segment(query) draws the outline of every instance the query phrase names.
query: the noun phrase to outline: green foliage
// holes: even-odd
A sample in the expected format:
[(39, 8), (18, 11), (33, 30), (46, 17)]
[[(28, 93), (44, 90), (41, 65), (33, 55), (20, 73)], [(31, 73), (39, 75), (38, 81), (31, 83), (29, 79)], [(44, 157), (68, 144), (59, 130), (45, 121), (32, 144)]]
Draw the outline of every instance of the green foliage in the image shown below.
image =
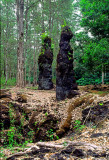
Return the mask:
[(44, 54), (45, 53), (45, 49), (43, 49), (45, 48), (41, 49), (41, 51), (39, 55), (39, 56)]
[(3, 75), (1, 78), (1, 88), (3, 88), (7, 86), (15, 86), (16, 84), (16, 79), (15, 78), (9, 79), (8, 78), (7, 85), (5, 85), (6, 81), (5, 77)]
[(93, 129), (97, 129), (95, 128), (98, 126), (94, 125), (92, 127)]
[(88, 67), (88, 69), (93, 70), (93, 67), (95, 70), (95, 66), (97, 68), (101, 68), (102, 71), (102, 65), (105, 66), (109, 66), (109, 60), (108, 62), (109, 56), (109, 47), (108, 42), (106, 38), (105, 38), (103, 39), (102, 39), (98, 42), (94, 42), (94, 41), (89, 43), (86, 45), (85, 45), (84, 49), (84, 53), (85, 53), (82, 58), (83, 59), (83, 63), (87, 66), (85, 67)]
[[(109, 49), (108, 40), (105, 38), (104, 38), (99, 41), (93, 40), (91, 40), (85, 44), (84, 45), (83, 50), (84, 54), (77, 59), (78, 65), (78, 69), (77, 67), (76, 70), (76, 76), (77, 82), (79, 85), (96, 84), (100, 84), (101, 82), (101, 75), (102, 69), (105, 73), (106, 71), (106, 75), (104, 79), (104, 82), (108, 84), (109, 80), (108, 70), (109, 66)], [(79, 68), (80, 66), (81, 68), (80, 70)]]
[(13, 105), (9, 104), (9, 108), (10, 106), (9, 110), (9, 114), (11, 125), (12, 126), (14, 126), (15, 119), (14, 118), (14, 112), (12, 108), (12, 106)]
[(7, 135), (8, 137), (8, 141), (9, 145), (7, 146), (11, 147), (15, 145), (16, 143), (16, 141), (14, 139), (16, 128), (14, 127), (10, 127), (10, 130), (9, 128)]
[(38, 122), (37, 121), (33, 124), (36, 126)]
[(59, 138), (60, 137), (56, 135), (56, 139), (58, 140)]
[(56, 76), (54, 76), (56, 75), (52, 76), (52, 80), (53, 84), (57, 85), (56, 84)]
[(53, 51), (54, 47), (54, 44), (52, 42), (51, 44), (51, 48)]
[[(49, 35), (53, 38), (53, 42), (51, 45), (51, 49), (54, 50), (53, 69), (53, 81), (56, 85), (56, 80), (55, 76), (56, 70), (56, 60), (57, 54), (59, 50), (59, 41), (61, 29), (67, 25), (70, 26), (73, 33), (81, 28), (80, 25), (81, 15), (78, 16), (75, 11), (81, 10), (82, 14), (82, 19), (81, 24), (84, 28), (84, 32), (76, 34), (72, 40), (72, 44), (74, 48), (74, 64), (77, 81), (78, 79), (78, 84), (82, 84), (82, 85), (91, 83), (98, 83), (96, 84), (102, 83), (100, 79), (101, 75), (94, 78), (86, 78), (85, 73), (92, 75), (88, 72), (92, 72), (96, 76), (96, 72), (101, 72), (103, 64), (103, 68), (104, 72), (108, 72), (109, 64), (108, 57), (109, 53), (109, 49), (108, 40), (109, 36), (108, 32), (109, 28), (108, 21), (108, 17), (109, 9), (108, 0), (103, 1), (85, 0), (77, 1), (74, 3), (72, 3), (72, 0), (65, 1), (61, 0), (52, 1), (52, 3), (49, 1), (45, 1), (41, 4), (42, 6), (40, 7), (40, 1), (37, 1), (33, 7), (28, 7), (35, 3), (33, 0), (26, 2), (23, 4), (29, 8), (27, 18), (24, 14), (24, 18), (26, 17), (24, 28), (25, 33), (24, 50), (24, 55), (25, 63), (23, 67), (26, 68), (26, 81), (32, 83), (34, 79), (34, 66), (37, 65), (37, 76), (38, 74), (38, 70), (37, 61), (41, 46), (45, 37)], [(0, 61), (1, 71), (0, 75), (6, 75), (14, 77), (17, 75), (17, 48), (18, 44), (17, 37), (18, 32), (17, 27), (15, 10), (14, 6), (16, 6), (14, 0), (2, 0), (0, 5), (1, 9), (1, 18), (2, 16), (1, 25), (1, 57), (2, 61)], [(16, 78), (8, 79), (7, 86), (12, 86), (16, 85)], [(2, 81), (1, 86), (2, 88), (6, 87), (5, 84), (5, 78), (2, 77)], [(109, 84), (109, 78), (107, 75), (104, 79), (105, 84)], [(90, 32), (94, 36), (90, 38), (86, 33)], [(36, 59), (34, 62), (34, 53), (35, 52)], [(6, 59), (7, 61), (7, 67), (8, 67), (6, 72)], [(40, 53), (44, 55), (44, 50)], [(84, 83), (81, 78), (85, 79)], [(69, 60), (71, 59), (69, 53)]]
[[(43, 46), (45, 38), (49, 37), (49, 32), (45, 32), (41, 34), (42, 44)], [(53, 40), (50, 36), (51, 40), (51, 49), (53, 52), (54, 47)], [(45, 52), (45, 48), (42, 48), (40, 53), (39, 56), (44, 54)], [(46, 47), (48, 47), (48, 44), (46, 44)]]
[(68, 52), (68, 55), (72, 55), (72, 53)]
[(88, 75), (83, 75), (83, 77), (76, 81), (78, 85), (82, 85), (81, 86), (93, 84), (93, 85), (96, 84), (101, 84), (101, 77), (99, 77), (99, 75), (94, 74), (96, 75), (90, 74)]
[(38, 90), (38, 86), (29, 86), (31, 87), (27, 87), (27, 89), (36, 90)]
[(68, 56), (69, 62), (72, 58)]
[(108, 0), (102, 1), (104, 0), (98, 1), (91, 0), (93, 1), (85, 0), (81, 0), (80, 3), (82, 14), (83, 16), (81, 24), (82, 26), (87, 28), (90, 29), (91, 33), (95, 36), (99, 38), (109, 37), (108, 30), (109, 32), (108, 18), (109, 8), (109, 4), (108, 6), (109, 1)]
[(100, 106), (104, 105), (102, 104), (104, 103), (99, 103)]
[(63, 143), (64, 146), (67, 146), (68, 144), (65, 140)]
[(7, 158), (3, 152), (5, 150), (2, 148), (0, 148), (0, 154), (1, 160), (3, 158)]
[[(101, 82), (100, 77), (101, 79), (101, 74), (97, 75), (96, 73), (99, 72), (99, 73), (103, 72), (107, 74), (106, 75), (104, 78), (104, 83), (109, 83), (108, 73), (109, 63), (109, 36), (108, 32), (109, 28), (108, 21), (108, 15), (109, 9), (108, 0), (103, 1), (99, 1), (95, 2), (94, 0), (91, 1), (87, 0), (81, 0), (80, 3), (80, 7), (83, 17), (81, 22), (81, 26), (84, 27), (84, 32), (83, 32), (76, 34), (76, 42), (78, 42), (78, 44), (75, 44), (75, 46), (76, 54), (74, 55), (76, 59), (75, 61), (76, 65), (76, 77), (78, 84), (82, 85), (91, 84), (100, 84)], [(92, 37), (88, 37), (90, 31), (92, 35)], [(90, 78), (87, 76), (84, 74), (89, 74)], [(93, 76), (94, 74), (95, 76), (95, 77)]]
[(15, 86), (16, 84), (16, 79), (14, 78), (10, 79), (8, 79), (7, 84), (7, 86)]
[(48, 114), (48, 112), (46, 112), (45, 115), (46, 117)]
[(64, 19), (64, 24), (60, 26), (63, 28), (67, 25), (65, 20)]
[(76, 129), (76, 131), (80, 131), (79, 132), (83, 130), (85, 127), (85, 125), (81, 125), (81, 121), (80, 120), (76, 120), (75, 123), (74, 129)]
[(44, 44), (44, 42), (45, 38), (49, 36), (49, 33), (47, 32), (45, 32), (41, 34), (42, 44)]
[(2, 122), (2, 127), (1, 138), (3, 138), (6, 133), (6, 138), (4, 142), (2, 143), (4, 143), (4, 147), (8, 147), (11, 148), (15, 146), (26, 146), (27, 143), (32, 143), (33, 141), (34, 131), (30, 129), (30, 131), (28, 131), (26, 138), (25, 136), (25, 140), (23, 143), (22, 139), (23, 137), (22, 132), (24, 121), (24, 119), (25, 114), (24, 112), (22, 117), (24, 117), (21, 119), (21, 123), (20, 125), (16, 127), (14, 123), (15, 123), (13, 106), (10, 104), (9, 105), (9, 110), (10, 122), (10, 126), (8, 130), (7, 129), (7, 133), (4, 129), (4, 125), (2, 121), (1, 124)]
[(1, 80), (1, 89), (5, 84), (5, 77), (2, 76), (0, 80)]
[(51, 129), (47, 131), (47, 136), (50, 140), (51, 141), (54, 139), (54, 135), (52, 134), (54, 134), (53, 129)]

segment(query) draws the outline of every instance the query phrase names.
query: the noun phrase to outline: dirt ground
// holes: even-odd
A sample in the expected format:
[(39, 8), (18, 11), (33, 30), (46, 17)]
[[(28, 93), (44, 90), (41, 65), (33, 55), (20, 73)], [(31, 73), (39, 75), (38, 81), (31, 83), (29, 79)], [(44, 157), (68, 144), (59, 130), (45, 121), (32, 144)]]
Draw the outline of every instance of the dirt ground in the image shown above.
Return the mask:
[[(15, 99), (16, 99), (17, 93), (20, 92), (21, 92), (27, 96), (27, 101), (29, 110), (33, 111), (37, 108), (42, 108), (42, 110), (46, 110), (47, 113), (56, 115), (60, 120), (59, 125), (60, 126), (62, 122), (66, 119), (67, 115), (67, 112), (69, 104), (73, 103), (73, 101), (77, 98), (87, 94), (92, 94), (94, 99), (93, 103), (90, 105), (95, 105), (99, 102), (104, 102), (102, 103), (109, 101), (109, 93), (104, 96), (103, 96), (85, 91), (80, 87), (78, 91), (80, 95), (78, 95), (75, 97), (71, 99), (66, 99), (62, 101), (56, 101), (56, 94), (55, 90), (36, 90), (26, 89), (21, 89), (14, 87), (16, 88), (12, 88), (10, 91), (12, 94), (12, 98)], [(99, 139), (93, 138), (89, 138), (92, 133), (105, 133), (105, 132), (109, 133), (109, 121), (108, 118), (100, 129), (100, 127), (95, 129), (91, 128), (91, 126), (84, 128), (82, 132), (81, 136), (76, 135), (74, 136), (74, 140), (79, 140), (87, 142), (89, 142), (89, 143), (93, 141), (93, 143), (104, 146), (109, 145), (109, 137), (105, 136), (97, 138)], [(84, 103), (83, 105), (75, 109), (72, 114), (72, 122), (74, 122), (76, 120), (81, 120), (82, 118), (82, 111), (84, 107)], [(69, 136), (72, 132), (72, 131), (68, 134), (68, 137), (66, 136), (69, 140)], [(42, 117), (37, 117), (40, 118)]]
[[(89, 88), (87, 89), (83, 87), (79, 87), (78, 93), (80, 94), (70, 99), (66, 99), (62, 101), (57, 101), (56, 98), (56, 94), (55, 89), (51, 90), (36, 90), (24, 88), (22, 89), (16, 87), (9, 89), (9, 93), (11, 93), (11, 97), (13, 101), (16, 101), (18, 94), (19, 93), (20, 93), (26, 96), (27, 100), (27, 102), (26, 103), (22, 103), (22, 106), (26, 106), (26, 110), (28, 110), (31, 119), (32, 114), (34, 111), (38, 111), (39, 113), (37, 117), (35, 118), (39, 121), (42, 121), (45, 113), (54, 115), (58, 120), (59, 118), (58, 127), (59, 127), (63, 124), (67, 117), (68, 113), (68, 109), (69, 105), (73, 103), (77, 97), (78, 98), (81, 97), (85, 95), (92, 95), (92, 96), (94, 100), (90, 105), (90, 106), (94, 106), (98, 104), (99, 103), (104, 103), (108, 101), (109, 101), (109, 92), (106, 92), (106, 94), (98, 94), (98, 90), (96, 90), (96, 91)], [(54, 142), (59, 143), (63, 143), (67, 141), (80, 142), (84, 142), (93, 144), (98, 146), (102, 146), (102, 148), (107, 149), (109, 153), (109, 120), (107, 117), (105, 120), (102, 124), (103, 125), (99, 125), (96, 127), (94, 127), (94, 124), (86, 125), (84, 129), (81, 132), (81, 133), (74, 130), (72, 125), (75, 121), (76, 120), (82, 120), (82, 113), (83, 109), (89, 107), (88, 105), (86, 106), (84, 102), (82, 105), (77, 108), (74, 109), (72, 113), (72, 120), (69, 132), (66, 133), (64, 137)], [(7, 157), (11, 155), (12, 154), (10, 150), (9, 152), (9, 149), (6, 149), (3, 151)], [(34, 144), (30, 143), (32, 144), (27, 144), (28, 147), (30, 147)], [(89, 91), (90, 89), (90, 93)]]

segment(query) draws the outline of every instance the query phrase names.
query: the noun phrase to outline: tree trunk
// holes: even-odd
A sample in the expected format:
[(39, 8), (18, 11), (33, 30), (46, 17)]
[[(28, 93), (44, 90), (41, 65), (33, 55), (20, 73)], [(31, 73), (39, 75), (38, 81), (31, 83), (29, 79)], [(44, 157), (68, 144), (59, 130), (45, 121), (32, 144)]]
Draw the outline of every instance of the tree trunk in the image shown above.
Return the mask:
[(25, 19), (26, 27), (26, 33), (25, 38), (26, 38), (25, 51), (24, 62), (25, 60), (24, 71), (24, 76), (25, 86), (26, 84), (26, 72), (27, 74), (26, 67), (26, 62), (27, 54), (27, 50), (28, 36), (28, 8), (27, 10), (28, 6), (28, 0), (27, 0), (26, 5)]
[(44, 1), (42, 0), (42, 33), (46, 32), (45, 31), (44, 22)]
[(50, 37), (51, 35), (51, 0), (49, 0), (49, 27)]
[(5, 61), (6, 59), (6, 74), (5, 85), (7, 85), (8, 75), (8, 69), (7, 56), (7, 45), (6, 48), (6, 54), (5, 59), (6, 57)]
[[(3, 74), (5, 78), (6, 76), (6, 64), (5, 59), (6, 55), (5, 48), (4, 46), (4, 69)], [(2, 76), (2, 75), (1, 74), (1, 76)]]
[(33, 71), (34, 69), (33, 73), (34, 77), (33, 83), (33, 86), (37, 85), (37, 70), (36, 57), (36, 53), (35, 40), (34, 41), (34, 64)]
[(104, 78), (106, 78), (106, 65), (105, 67)]
[(18, 62), (17, 67), (18, 71), (17, 69), (17, 86), (20, 87), (24, 87), (24, 26), (23, 22), (24, 14), (24, 0), (16, 0), (17, 4), (17, 20), (18, 28), (19, 38), (17, 52), (17, 58)]
[(7, 5), (7, 10), (6, 14), (7, 18), (6, 31), (6, 45), (5, 43), (6, 47), (6, 50), (5, 48), (6, 53), (5, 57), (6, 59), (5, 58), (6, 62), (5, 64), (6, 66), (6, 71), (5, 69), (6, 73), (5, 85), (7, 85), (8, 75), (8, 62), (7, 58), (8, 52), (8, 41), (9, 27), (9, 21), (8, 12), (9, 8), (8, 7), (8, 3)]
[(102, 63), (102, 86), (104, 83), (104, 68)]
[(29, 86), (31, 86), (31, 67), (29, 65)]
[[(5, 42), (5, 38), (3, 42), (4, 50), (4, 67), (3, 74), (5, 78), (6, 76), (6, 51), (5, 44), (6, 46)], [(3, 33), (4, 34), (4, 30)], [(6, 36), (4, 36), (4, 37), (5, 37)], [(2, 75), (1, 74), (1, 76), (2, 76)]]

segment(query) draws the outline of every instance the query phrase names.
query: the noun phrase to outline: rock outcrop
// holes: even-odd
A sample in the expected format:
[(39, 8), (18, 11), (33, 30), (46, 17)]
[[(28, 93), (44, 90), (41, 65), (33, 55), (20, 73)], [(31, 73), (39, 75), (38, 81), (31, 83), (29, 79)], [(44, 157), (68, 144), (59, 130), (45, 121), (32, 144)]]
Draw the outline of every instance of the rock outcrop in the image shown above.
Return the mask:
[(77, 92), (73, 91), (77, 89), (77, 86), (76, 81), (74, 76), (73, 65), (73, 50), (70, 45), (70, 40), (73, 36), (73, 34), (71, 30), (68, 26), (65, 26), (62, 31), (61, 34), (60, 45), (59, 43), (60, 48), (59, 53), (57, 57), (57, 64), (56, 81), (56, 99), (59, 100), (64, 100), (66, 98), (71, 98), (77, 94)]

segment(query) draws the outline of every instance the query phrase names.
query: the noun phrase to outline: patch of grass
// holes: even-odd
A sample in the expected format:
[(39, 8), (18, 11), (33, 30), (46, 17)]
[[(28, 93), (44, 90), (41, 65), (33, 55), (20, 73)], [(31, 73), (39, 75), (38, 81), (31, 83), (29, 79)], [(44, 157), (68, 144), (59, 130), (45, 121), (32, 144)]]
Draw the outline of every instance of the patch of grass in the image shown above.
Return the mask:
[(25, 87), (28, 89), (34, 90), (38, 90), (38, 86), (33, 86), (29, 87)]
[(1, 82), (0, 87), (2, 89), (6, 88), (10, 86), (15, 86), (16, 84), (16, 78), (8, 79), (7, 84), (6, 83), (5, 85), (6, 81), (5, 77), (2, 76), (1, 78)]
[(91, 93), (101, 95), (99, 96), (104, 96), (108, 94), (109, 94), (109, 91), (100, 91), (94, 90), (90, 90)]

